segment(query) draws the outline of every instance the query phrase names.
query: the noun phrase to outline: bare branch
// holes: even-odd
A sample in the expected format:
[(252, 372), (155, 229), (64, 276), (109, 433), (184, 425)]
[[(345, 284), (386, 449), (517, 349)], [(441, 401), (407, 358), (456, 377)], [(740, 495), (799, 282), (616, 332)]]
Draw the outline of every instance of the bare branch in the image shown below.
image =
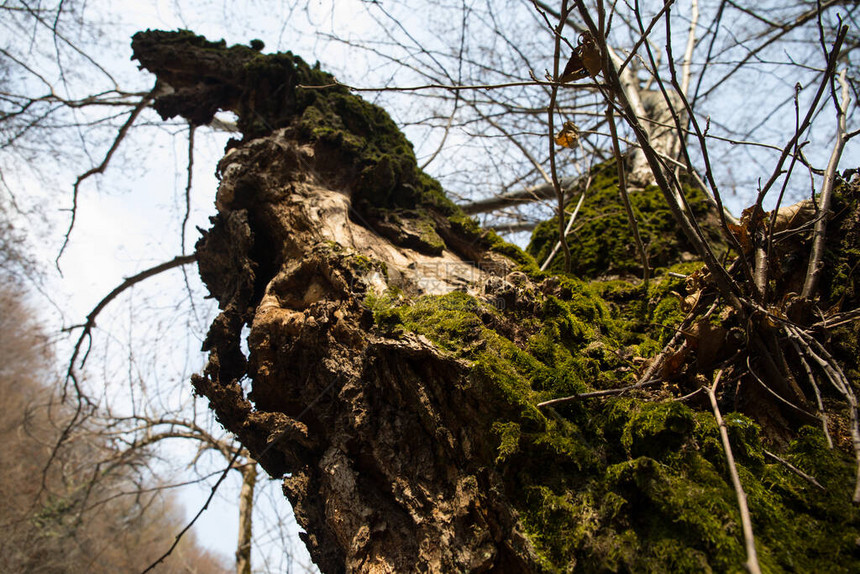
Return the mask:
[[(464, 212), (469, 215), (494, 211), (508, 207), (536, 201), (540, 201), (555, 198), (554, 186), (550, 184), (543, 184), (516, 191), (494, 196), (467, 204), (461, 205)], [(580, 178), (569, 177), (560, 179), (560, 184), (567, 193), (574, 188), (578, 182)]]
[(196, 126), (189, 123), (188, 143), (185, 194), (185, 210), (181, 226), (180, 240), (181, 246), (181, 252), (184, 256), (186, 252), (186, 230), (190, 215), (191, 208), (190, 201), (193, 177), (194, 151), (194, 137)]
[(842, 102), (837, 112), (838, 118), (838, 123), (836, 139), (825, 173), (819, 201), (819, 210), (821, 215), (815, 225), (811, 252), (806, 276), (802, 292), (803, 297), (810, 298), (815, 295), (820, 274), (823, 267), (823, 261), (827, 224), (830, 217), (830, 208), (837, 172), (838, 165), (847, 140), (846, 135), (846, 120), (850, 99), (846, 77), (846, 70), (843, 70), (839, 76), (839, 81), (842, 87)]
[[(571, 230), (586, 196), (586, 193), (590, 184), (590, 177), (586, 182), (580, 194), (580, 197), (574, 210), (571, 214), (564, 232), (564, 236), (567, 237)], [(556, 241), (553, 248), (540, 267), (541, 271), (545, 271), (562, 246), (562, 241)]]
[[(78, 396), (86, 396), (78, 386), (75, 371), (75, 363), (83, 347), (84, 341), (89, 338), (95, 325), (95, 321), (100, 312), (118, 296), (128, 289), (144, 280), (171, 269), (194, 262), (196, 258), (196, 254), (178, 256), (171, 260), (148, 269), (126, 279), (99, 302), (87, 316), (86, 323), (75, 327), (82, 327), (82, 332), (77, 341), (67, 367), (66, 382), (73, 380)], [(65, 400), (67, 390), (64, 386), (63, 395), (63, 400)], [(87, 359), (85, 354), (82, 364)]]
[(688, 39), (682, 63), (682, 75), (680, 87), (680, 91), (685, 97), (688, 93), (691, 74), (691, 68), (693, 53), (696, 43), (696, 32), (699, 16), (699, 5), (698, 0), (692, 0), (691, 7), (692, 15), (688, 35)]
[(205, 502), (195, 515), (175, 537), (174, 542), (168, 550), (141, 573), (144, 574), (153, 570), (168, 557), (169, 557), (178, 545), (182, 538), (193, 526), (199, 518), (208, 508), (218, 489), (240, 456), (242, 450), (241, 447), (236, 450), (235, 454), (223, 471), (216, 482), (211, 488), (210, 492)]
[(763, 450), (765, 455), (782, 464), (787, 468), (802, 478), (806, 480), (821, 490), (826, 490), (814, 477), (804, 472), (781, 457), (767, 450)]
[(704, 389), (708, 395), (719, 430), (727, 461), (729, 471), (736, 494), (741, 516), (742, 525), (747, 556), (747, 561), (745, 565), (751, 574), (760, 574), (760, 572), (749, 510), (745, 493), (742, 486), (733, 455), (726, 426), (720, 411), (715, 394), (719, 384), (723, 371), (719, 370), (716, 375), (712, 386), (703, 385)]
[(82, 174), (77, 178), (73, 187), (73, 192), (71, 212), (71, 219), (63, 243), (55, 260), (55, 264), (60, 271), (59, 261), (68, 244), (76, 220), (79, 190), (81, 183), (93, 175), (103, 173), (108, 166), (113, 155), (119, 147), (129, 130), (140, 114), (154, 99), (161, 87), (157, 82), (152, 90), (142, 98), (130, 113), (128, 119), (120, 128), (112, 144), (101, 163)]
[(566, 397), (549, 400), (537, 404), (537, 408), (541, 408), (560, 405), (588, 398), (595, 398), (619, 395), (634, 390), (661, 382), (661, 379), (650, 379), (645, 381), (641, 381), (625, 387), (616, 389), (609, 389), (583, 393)]
[(760, 206), (763, 198), (782, 174), (782, 166), (803, 133), (805, 133), (811, 122), (825, 89), (829, 85), (831, 76), (833, 75), (841, 48), (848, 31), (848, 26), (841, 26), (827, 60), (827, 66), (820, 84), (806, 115), (800, 125), (784, 148), (771, 176), (760, 191), (756, 203)]

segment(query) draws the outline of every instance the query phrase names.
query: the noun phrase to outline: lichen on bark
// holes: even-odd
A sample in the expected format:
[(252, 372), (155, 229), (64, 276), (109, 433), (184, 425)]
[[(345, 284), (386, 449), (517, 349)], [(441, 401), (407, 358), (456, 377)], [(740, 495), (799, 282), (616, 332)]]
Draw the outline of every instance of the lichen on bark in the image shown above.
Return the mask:
[[(675, 251), (684, 241), (653, 198), (642, 194), (645, 236), (665, 244), (667, 268), (646, 285), (623, 277), (587, 281), (571, 275), (538, 272), (533, 257), (481, 230), (445, 197), (440, 185), (418, 169), (410, 144), (383, 110), (365, 102), (295, 56), (209, 42), (189, 32), (144, 32), (134, 36), (135, 57), (174, 90), (156, 100), (158, 112), (205, 124), (219, 108), (236, 112), (243, 134), (220, 161), (215, 215), (197, 245), (200, 274), (221, 309), (203, 345), (210, 354), (205, 372), (193, 378), (194, 389), (209, 400), (216, 415), (272, 476), (281, 477), (312, 557), (323, 572), (479, 572), (732, 571), (744, 562), (739, 522), (715, 422), (697, 397), (682, 399), (743, 348), (744, 325), (730, 309), (710, 305), (715, 292), (697, 262), (679, 263)], [(858, 511), (850, 504), (851, 462), (841, 448), (827, 449), (821, 431), (775, 413), (753, 421), (758, 411), (734, 403), (751, 376), (737, 369), (734, 388), (720, 395), (754, 520), (761, 562), (770, 571), (851, 571), (860, 568)], [(844, 231), (830, 253), (832, 305), (856, 306), (857, 185), (843, 189), (845, 211), (833, 224)], [(611, 273), (624, 277), (636, 264), (623, 239), (600, 232), (605, 216), (585, 216), (579, 236), (613, 241)], [(620, 394), (586, 395), (635, 384), (660, 350), (677, 336), (684, 343), (662, 362), (655, 381)], [(765, 445), (821, 482), (822, 491), (764, 454)], [(848, 356), (856, 348), (857, 322), (846, 324), (835, 346)], [(602, 170), (594, 180), (607, 210), (618, 185)], [(583, 276), (601, 277), (602, 253), (583, 254)], [(585, 395), (557, 408), (538, 408), (542, 401), (570, 395)], [(241, 336), (247, 326), (249, 357), (242, 353)], [(856, 356), (844, 364), (856, 378)], [(775, 435), (765, 423), (785, 421)], [(532, 252), (543, 254), (538, 232)], [(792, 284), (788, 271), (776, 280)], [(834, 408), (833, 421), (846, 418)]]

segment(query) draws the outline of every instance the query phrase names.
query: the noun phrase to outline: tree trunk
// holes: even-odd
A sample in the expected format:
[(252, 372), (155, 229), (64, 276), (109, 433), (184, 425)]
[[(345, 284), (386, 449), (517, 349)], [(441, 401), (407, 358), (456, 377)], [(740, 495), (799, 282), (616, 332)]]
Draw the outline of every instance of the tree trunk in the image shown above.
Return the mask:
[[(447, 251), (434, 258), (395, 244), (349, 219), (350, 196), (346, 188), (320, 176), (330, 158), (321, 150), (302, 145), (284, 129), (231, 151), (219, 167), (222, 177), (217, 199), (219, 214), (198, 246), (201, 273), (224, 309), (205, 342), (211, 357), (204, 377), (194, 378), (195, 390), (212, 399), (222, 423), (239, 437), (272, 476), (290, 475), (283, 483), (315, 561), (324, 572), (405, 572), (421, 562), (434, 572), (499, 570), (506, 572), (534, 572), (535, 559), (492, 462), (496, 452), (491, 427), (503, 406), (494, 390), (468, 382), (468, 365), (447, 355), (424, 338), (412, 336), (394, 338), (375, 332), (366, 299), (395, 285), (404, 292), (440, 294), (471, 285), (487, 273)], [(248, 366), (237, 351), (241, 325), (250, 322)], [(246, 399), (237, 379), (246, 371), (254, 386)]]
[[(313, 559), (324, 572), (405, 572), (422, 563), (428, 572), (477, 571), (532, 572), (537, 560), (493, 464), (495, 445), (491, 426), (506, 405), (496, 389), (467, 380), (469, 366), (418, 336), (390, 337), (376, 331), (367, 299), (396, 291), (414, 296), (473, 289), (498, 268), (512, 268), (512, 261), (488, 249), (488, 241), (440, 195), (432, 196), (438, 185), (417, 173), (410, 145), (371, 162), (355, 149), (312, 134), (319, 126), (295, 125), (299, 97), (289, 96), (264, 119), (267, 126), (287, 117), (289, 126), (234, 146), (217, 167), (221, 177), (212, 229), (204, 233), (197, 250), (201, 275), (222, 309), (203, 345), (211, 354), (204, 376), (193, 377), (196, 392), (208, 397), (222, 424), (237, 436), (271, 476), (289, 475), (283, 482)], [(248, 125), (261, 106), (259, 90), (253, 104), (235, 98), (241, 89), (217, 84), (247, 80), (250, 49), (237, 47), (218, 53), (193, 42), (176, 51), (181, 35), (152, 32), (135, 36), (136, 58), (175, 88), (171, 98), (155, 105), (166, 117), (180, 112), (205, 122), (200, 111), (187, 111), (191, 101), (212, 98), (206, 110), (224, 107), (239, 110), (241, 125)], [(386, 115), (364, 131), (366, 147), (379, 137), (392, 146), (405, 141)], [(296, 59), (282, 76), (299, 83), (310, 68)], [(385, 113), (347, 94), (342, 99), (365, 106), (356, 122)], [(250, 325), (248, 361), (241, 354), (239, 339), (243, 325)], [(367, 197), (385, 187), (392, 197), (371, 205)], [(239, 381), (246, 374), (253, 384), (247, 396)], [(186, 74), (202, 67), (208, 80)], [(218, 64), (197, 65), (198, 58)], [(425, 187), (410, 198), (410, 189)]]
[[(765, 567), (797, 569), (805, 557), (818, 556), (815, 566), (828, 571), (817, 549), (831, 543), (827, 556), (848, 557), (859, 531), (854, 510), (840, 506), (846, 467), (839, 456), (821, 457), (811, 434), (786, 447), (784, 455), (827, 479), (827, 493), (803, 493), (809, 507), (797, 504), (798, 487), (788, 469), (765, 467), (759, 427), (730, 407), (756, 396), (745, 390), (789, 365), (789, 357), (761, 357), (745, 346), (749, 322), (717, 300), (713, 280), (686, 267), (686, 282), (665, 273), (649, 287), (617, 280), (590, 285), (575, 277), (543, 275), (528, 255), (482, 231), (447, 199), (437, 183), (418, 170), (411, 147), (388, 116), (290, 54), (260, 55), (248, 47), (210, 43), (189, 33), (144, 32), (134, 36), (135, 57), (175, 91), (155, 102), (164, 117), (180, 114), (194, 122), (207, 122), (218, 108), (236, 111), (245, 138), (232, 142), (218, 167), (217, 213), (196, 246), (200, 274), (221, 309), (203, 345), (210, 358), (203, 374), (191, 379), (197, 394), (207, 397), (218, 418), (272, 477), (281, 477), (312, 557), (322, 572), (491, 572), (733, 570), (744, 550), (736, 533), (735, 496), (725, 474), (717, 427), (687, 407), (718, 364), (726, 382), (718, 397), (742, 474), (772, 486), (747, 489), (750, 509), (769, 508), (757, 541)], [(658, 200), (640, 192), (661, 232), (653, 240), (684, 242), (671, 218), (657, 217)], [(598, 256), (623, 247), (603, 225), (613, 214), (593, 218)], [(608, 198), (618, 193), (604, 177), (599, 184)], [(837, 263), (841, 270), (858, 266), (853, 255)], [(768, 402), (774, 421), (787, 407)], [(566, 395), (565, 406), (548, 407), (545, 401)], [(857, 236), (849, 214), (842, 235)], [(660, 264), (675, 265), (682, 259), (677, 253)], [(241, 351), (245, 326), (249, 357)]]
[(237, 542), (236, 561), (236, 574), (251, 574), (252, 525), (252, 519), (254, 507), (254, 493), (257, 476), (256, 461), (251, 461), (241, 468), (242, 480), (242, 485), (239, 498), (239, 533)]

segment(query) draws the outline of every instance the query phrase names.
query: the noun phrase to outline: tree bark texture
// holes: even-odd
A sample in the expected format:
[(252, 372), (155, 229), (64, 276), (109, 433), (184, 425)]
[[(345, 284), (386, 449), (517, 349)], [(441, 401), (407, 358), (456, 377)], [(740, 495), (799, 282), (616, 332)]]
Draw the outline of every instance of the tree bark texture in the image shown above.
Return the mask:
[[(361, 298), (391, 280), (357, 253), (374, 254), (404, 291), (441, 293), (477, 277), (484, 272), (448, 252), (432, 258), (395, 245), (349, 219), (349, 190), (325, 177), (327, 158), (293, 140), (285, 129), (232, 150), (220, 164), (219, 213), (198, 246), (201, 274), (223, 309), (205, 342), (211, 357), (204, 376), (193, 379), (197, 392), (210, 398), (223, 425), (233, 431), (272, 476), (290, 475), (283, 482), (316, 563), (326, 572), (405, 572), (422, 563), (432, 572), (475, 571), (533, 572), (533, 554), (491, 463), (495, 454), (490, 426), (495, 419), (492, 389), (476, 388), (466, 380), (467, 365), (446, 356), (425, 339), (414, 337), (394, 339), (372, 333), (372, 319)], [(250, 324), (248, 362), (241, 356), (239, 341), (243, 324)], [(243, 376), (252, 381), (249, 394), (243, 387)]]
[[(173, 33), (149, 32), (135, 36), (136, 57), (174, 90), (155, 107), (166, 118), (179, 113), (198, 123), (210, 120), (214, 109), (234, 109), (244, 125), (288, 123), (260, 138), (255, 131), (233, 145), (218, 167), (221, 180), (216, 199), (217, 214), (196, 247), (201, 276), (222, 310), (203, 345), (211, 354), (204, 375), (193, 377), (194, 390), (208, 398), (222, 425), (235, 434), (271, 476), (284, 476), (284, 492), (291, 501), (312, 557), (324, 572), (445, 572), (464, 571), (533, 572), (537, 561), (492, 463), (495, 456), (491, 412), (509, 407), (496, 391), (467, 381), (467, 365), (443, 353), (424, 338), (375, 335), (364, 297), (395, 287), (406, 295), (440, 294), (481, 284), (493, 269), (511, 267), (509, 259), (490, 251), (481, 236), (450, 230), (456, 224), (442, 218), (451, 206), (425, 196), (358, 209), (356, 195), (368, 177), (376, 187), (391, 186), (414, 184), (386, 159), (369, 161), (324, 138), (310, 138), (296, 122), (301, 95), (284, 95), (281, 106), (259, 101), (262, 88), (248, 89), (248, 64), (256, 55), (244, 46), (229, 49)], [(243, 326), (250, 326), (247, 361), (240, 347)], [(440, 249), (420, 236), (449, 237)], [(301, 62), (285, 84), (295, 92), (293, 78), (308, 67)], [(212, 100), (203, 110), (187, 107), (203, 98)]]
[[(771, 356), (767, 349), (786, 346), (774, 327), (765, 346), (736, 309), (719, 302), (713, 277), (691, 268), (682, 232), (651, 186), (630, 197), (634, 208), (649, 213), (651, 264), (685, 271), (662, 274), (647, 285), (603, 278), (607, 270), (624, 274), (640, 263), (610, 219), (626, 217), (611, 203), (617, 200), (617, 172), (611, 164), (596, 167), (584, 216), (592, 223), (579, 231), (578, 273), (601, 281), (540, 272), (531, 257), (482, 230), (446, 198), (439, 184), (418, 169), (411, 146), (384, 111), (365, 102), (291, 54), (264, 55), (251, 48), (210, 42), (189, 32), (144, 32), (134, 36), (135, 58), (170, 88), (154, 104), (160, 114), (206, 124), (218, 109), (236, 112), (244, 138), (231, 142), (218, 167), (217, 211), (196, 246), (200, 275), (221, 309), (203, 344), (210, 357), (203, 374), (192, 377), (193, 388), (271, 476), (281, 478), (313, 560), (324, 573), (631, 571), (729, 571), (743, 560), (733, 492), (725, 474), (716, 425), (693, 409), (704, 372), (726, 371), (720, 403), (743, 477), (754, 476), (759, 488), (745, 484), (760, 546), (762, 566), (772, 570), (836, 567), (820, 556), (844, 557), (860, 532), (855, 509), (839, 505), (853, 468), (840, 455), (820, 456), (823, 438), (797, 430), (818, 418), (804, 410), (804, 391), (789, 373), (794, 356)], [(785, 459), (827, 478), (827, 492), (800, 492), (791, 471), (765, 466), (760, 432), (780, 446)], [(855, 204), (837, 224), (843, 245), (831, 268), (849, 277), (858, 266)], [(850, 350), (860, 333), (848, 312), (846, 332), (833, 340), (850, 373), (858, 370)], [(703, 221), (717, 219), (700, 190), (692, 208)], [(775, 254), (786, 262), (805, 245), (798, 234)], [(857, 306), (858, 296), (852, 282), (831, 305)], [(788, 293), (795, 275), (788, 266), (777, 287)], [(572, 394), (558, 410), (537, 405)], [(532, 251), (541, 252), (539, 226)], [(789, 296), (781, 313), (794, 313)]]

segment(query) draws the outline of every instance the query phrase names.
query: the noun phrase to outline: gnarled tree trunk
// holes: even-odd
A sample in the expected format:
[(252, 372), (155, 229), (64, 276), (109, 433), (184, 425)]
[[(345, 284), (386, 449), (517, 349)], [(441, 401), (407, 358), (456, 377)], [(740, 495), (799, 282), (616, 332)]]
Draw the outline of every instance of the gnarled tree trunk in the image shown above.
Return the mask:
[[(775, 329), (764, 352), (756, 349), (748, 318), (720, 301), (711, 276), (685, 267), (686, 281), (667, 273), (647, 286), (614, 280), (591, 286), (576, 277), (541, 274), (530, 256), (482, 231), (446, 198), (439, 185), (417, 168), (412, 148), (388, 116), (291, 54), (263, 55), (248, 47), (211, 43), (188, 32), (145, 32), (134, 36), (135, 58), (174, 90), (154, 103), (164, 118), (180, 114), (193, 123), (209, 122), (219, 108), (237, 113), (244, 139), (232, 142), (218, 169), (217, 213), (196, 246), (200, 274), (221, 309), (203, 345), (210, 358), (203, 374), (192, 378), (194, 388), (270, 475), (282, 478), (311, 555), (323, 572), (479, 572), (731, 570), (743, 561), (733, 494), (715, 426), (692, 409), (715, 370), (734, 383), (711, 391), (722, 412), (742, 410), (778, 424), (787, 437), (767, 432), (786, 457), (824, 481), (828, 491), (805, 491), (806, 482), (787, 465), (766, 464), (758, 426), (737, 411), (725, 417), (745, 480), (759, 481), (748, 492), (753, 519), (767, 526), (759, 532), (760, 558), (769, 569), (840, 568), (859, 534), (856, 509), (839, 505), (852, 470), (842, 454), (822, 451), (820, 436), (797, 427), (820, 419), (802, 408), (804, 390), (781, 374), (793, 364), (766, 351), (784, 345)], [(662, 245), (666, 268), (683, 260), (683, 237), (654, 190), (643, 189), (637, 199), (653, 211), (652, 249)], [(853, 187), (834, 269), (856, 269), (858, 186)], [(606, 254), (625, 252), (612, 230), (595, 225), (593, 253), (584, 253), (581, 268), (598, 277)], [(610, 165), (594, 171), (605, 197), (617, 196), (617, 185), (606, 180)], [(860, 331), (839, 334), (848, 372), (858, 365), (845, 351)], [(716, 217), (703, 196), (690, 203), (703, 222)], [(799, 239), (774, 252), (785, 258), (804, 247)], [(616, 217), (606, 199), (594, 221)], [(777, 278), (786, 293), (793, 283), (790, 269)], [(847, 288), (839, 301), (857, 301), (857, 293)], [(242, 337), (247, 327), (248, 357), (242, 353)], [(830, 412), (845, 425), (845, 414)]]
[[(494, 389), (467, 380), (468, 365), (445, 354), (424, 338), (412, 336), (393, 338), (375, 332), (365, 298), (394, 288), (411, 295), (447, 293), (456, 289), (475, 289), (493, 269), (513, 266), (508, 259), (487, 249), (486, 241), (473, 231), (456, 236), (437, 205), (395, 205), (382, 215), (377, 206), (356, 207), (356, 192), (373, 163), (349, 157), (350, 151), (309, 135), (294, 123), (301, 111), (283, 112), (287, 126), (234, 145), (219, 165), (218, 213), (197, 247), (201, 275), (222, 309), (204, 345), (211, 355), (204, 375), (193, 378), (196, 392), (208, 397), (223, 426), (233, 432), (272, 476), (281, 476), (312, 557), (324, 572), (406, 572), (421, 564), (424, 572), (485, 571), (532, 572), (537, 561), (492, 462), (496, 455), (491, 426), (506, 405)], [(250, 125), (258, 109), (242, 99), (242, 83), (256, 54), (246, 47), (218, 52), (178, 34), (152, 32), (135, 36), (136, 57), (173, 87), (166, 116), (212, 94), (210, 109), (236, 108), (242, 123)], [(248, 360), (240, 352), (240, 336), (244, 325), (250, 325)], [(453, 237), (436, 250), (422, 235)], [(383, 176), (374, 176), (374, 185), (397, 187)], [(200, 58), (211, 65), (196, 77)], [(297, 76), (308, 67), (299, 60)], [(201, 122), (212, 118), (188, 113)], [(268, 115), (266, 124), (284, 110)], [(295, 105), (287, 95), (284, 107)]]
[[(419, 337), (389, 338), (370, 329), (373, 320), (362, 299), (394, 283), (404, 291), (440, 293), (482, 277), (485, 272), (447, 251), (433, 258), (396, 245), (350, 219), (350, 182), (336, 183), (319, 174), (326, 172), (324, 151), (302, 145), (282, 130), (232, 150), (220, 165), (219, 214), (198, 247), (201, 272), (224, 309), (206, 343), (211, 353), (206, 375), (194, 379), (197, 392), (214, 399), (221, 422), (240, 437), (272, 476), (289, 475), (283, 482), (313, 557), (324, 571), (404, 572), (421, 563), (436, 572), (488, 570), (495, 567), (507, 572), (532, 572), (534, 558), (491, 462), (495, 456), (490, 426), (494, 420), (492, 389), (477, 387), (466, 379), (467, 367)], [(248, 364), (244, 365), (237, 348), (243, 323), (250, 323)], [(244, 374), (253, 382), (246, 399), (239, 377)]]

